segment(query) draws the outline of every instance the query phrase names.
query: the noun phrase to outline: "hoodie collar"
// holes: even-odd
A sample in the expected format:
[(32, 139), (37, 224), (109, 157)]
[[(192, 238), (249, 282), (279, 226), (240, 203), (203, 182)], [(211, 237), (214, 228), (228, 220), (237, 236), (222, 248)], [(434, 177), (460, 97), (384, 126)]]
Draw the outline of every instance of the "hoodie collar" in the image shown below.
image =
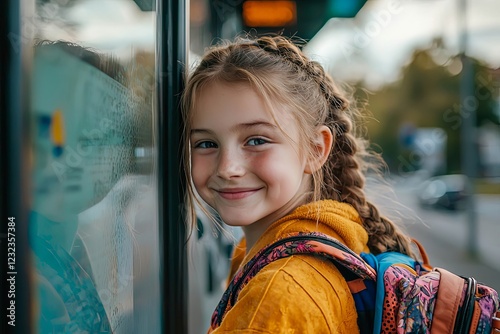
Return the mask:
[(301, 232), (322, 232), (335, 238), (357, 253), (364, 252), (368, 252), (367, 242), (368, 240), (368, 235), (362, 224), (361, 220), (357, 212), (351, 205), (331, 200), (323, 200), (306, 204), (299, 207), (287, 215), (273, 223), (269, 227), (250, 250), (247, 250), (243, 264), (253, 257), (260, 249), (292, 233)]

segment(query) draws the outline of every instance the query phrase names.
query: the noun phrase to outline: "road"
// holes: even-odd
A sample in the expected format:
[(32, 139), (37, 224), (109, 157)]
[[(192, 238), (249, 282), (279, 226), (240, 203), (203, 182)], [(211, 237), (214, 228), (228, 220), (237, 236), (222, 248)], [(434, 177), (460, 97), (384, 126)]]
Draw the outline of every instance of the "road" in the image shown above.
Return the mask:
[(474, 258), (469, 256), (467, 250), (469, 232), (467, 222), (466, 213), (446, 210), (424, 209), (418, 205), (415, 193), (417, 184), (404, 180), (393, 184), (394, 192), (386, 200), (374, 199), (390, 217), (399, 222), (410, 235), (420, 241), (426, 250), (430, 258), (431, 265), (444, 268), (463, 276), (471, 276), (484, 283), (500, 291), (500, 195), (476, 195), (477, 234), (478, 255)]

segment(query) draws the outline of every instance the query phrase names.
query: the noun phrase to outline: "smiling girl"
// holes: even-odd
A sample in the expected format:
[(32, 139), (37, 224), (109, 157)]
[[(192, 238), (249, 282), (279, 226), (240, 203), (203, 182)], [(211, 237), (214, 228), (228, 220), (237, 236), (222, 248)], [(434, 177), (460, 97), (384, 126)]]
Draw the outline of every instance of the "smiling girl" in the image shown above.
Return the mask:
[[(409, 238), (400, 232), (392, 222), (380, 215), (376, 207), (365, 199), (364, 186), (368, 153), (365, 141), (355, 135), (352, 124), (354, 111), (331, 78), (318, 63), (307, 58), (295, 44), (283, 37), (260, 37), (255, 40), (242, 39), (210, 49), (190, 76), (183, 97), (185, 129), (185, 158), (188, 189), (188, 203), (193, 213), (197, 193), (206, 204), (215, 210), (225, 224), (242, 227), (245, 237), (236, 248), (232, 264), (231, 276), (264, 247), (285, 236), (299, 232), (320, 232), (337, 239), (357, 253), (366, 252), (378, 253), (393, 250), (411, 255)], [(332, 263), (319, 257), (296, 255), (271, 262), (246, 284), (219, 324), (214, 321), (208, 333), (358, 333), (357, 315), (352, 295), (344, 278)]]

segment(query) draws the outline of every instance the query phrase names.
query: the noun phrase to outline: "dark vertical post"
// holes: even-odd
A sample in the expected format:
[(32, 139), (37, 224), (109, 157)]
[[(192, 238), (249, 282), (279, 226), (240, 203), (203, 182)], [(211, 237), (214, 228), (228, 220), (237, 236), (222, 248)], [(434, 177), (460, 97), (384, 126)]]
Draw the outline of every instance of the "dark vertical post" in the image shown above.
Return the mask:
[(187, 26), (187, 0), (166, 0), (157, 2), (157, 27), (158, 37), (157, 41), (158, 65), (157, 75), (158, 89), (158, 131), (159, 167), (158, 171), (159, 187), (159, 208), (160, 242), (162, 273), (162, 295), (163, 333), (187, 333), (187, 278), (186, 255), (186, 232), (183, 207), (184, 187), (180, 174), (182, 121), (179, 102), (180, 94), (183, 88), (184, 67), (187, 62), (188, 31)]
[(462, 69), (460, 85), (460, 104), (462, 121), (461, 134), (461, 145), (462, 151), (461, 158), (462, 172), (467, 176), (466, 181), (467, 204), (466, 205), (468, 233), (467, 247), (469, 256), (475, 259), (478, 255), (477, 236), (477, 222), (474, 180), (476, 177), (477, 162), (476, 147), (476, 116), (477, 100), (474, 95), (474, 75), (471, 61), (466, 55), (468, 41), (467, 22), (467, 0), (460, 0), (459, 5), (459, 21), (461, 29), (460, 42), (460, 55), (463, 68)]
[(2, 160), (0, 167), (0, 186), (2, 193), (0, 200), (0, 292), (1, 307), (0, 333), (32, 333), (32, 310), (30, 306), (32, 283), (30, 276), (30, 261), (28, 239), (28, 228), (30, 163), (29, 158), (29, 134), (28, 119), (30, 95), (29, 82), (30, 45), (27, 36), (22, 36), (22, 17), (26, 16), (22, 6), (30, 3), (16, 0), (5, 0), (0, 3), (0, 153)]

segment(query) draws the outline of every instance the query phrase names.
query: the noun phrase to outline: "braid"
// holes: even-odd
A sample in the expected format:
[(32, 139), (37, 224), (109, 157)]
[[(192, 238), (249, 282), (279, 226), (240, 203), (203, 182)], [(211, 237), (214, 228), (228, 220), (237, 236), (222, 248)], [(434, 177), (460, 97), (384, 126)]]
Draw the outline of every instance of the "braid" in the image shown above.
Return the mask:
[(312, 79), (316, 82), (325, 98), (329, 103), (334, 105), (336, 109), (345, 110), (348, 108), (349, 104), (347, 100), (341, 97), (339, 92), (336, 90), (332, 92), (330, 88), (326, 86), (326, 81), (330, 79), (320, 64), (305, 57), (298, 47), (287, 39), (280, 36), (273, 37), (265, 36), (259, 39), (252, 44), (271, 54), (278, 56), (296, 66), (297, 70), (304, 71)]
[(362, 158), (362, 154), (369, 155), (366, 151), (364, 142), (355, 137), (351, 133), (345, 132), (337, 132), (336, 140), (332, 152), (324, 177), (325, 184), (324, 191), (325, 195), (335, 199), (339, 201), (351, 204), (358, 212), (363, 221), (363, 225), (369, 236), (368, 246), (371, 252), (375, 254), (387, 251), (398, 251), (409, 255), (413, 255), (410, 247), (411, 243), (410, 239), (405, 235), (401, 233), (395, 224), (385, 217), (381, 216), (377, 208), (371, 202), (367, 201), (363, 190), (365, 183), (365, 177), (363, 172), (367, 167)]
[[(351, 204), (358, 212), (363, 222), (363, 225), (369, 236), (368, 246), (371, 252), (375, 254), (387, 251), (397, 251), (413, 256), (411, 249), (411, 239), (400, 231), (396, 225), (385, 217), (381, 216), (376, 206), (367, 200), (364, 192), (365, 180), (365, 173), (367, 169), (376, 166), (367, 162), (367, 158), (375, 155), (367, 150), (367, 142), (353, 133), (352, 126), (352, 121), (348, 114), (348, 103), (344, 100), (339, 103), (338, 99), (331, 99), (330, 106), (330, 111), (326, 122), (331, 128), (335, 138), (330, 156), (324, 169), (322, 193), (322, 198), (330, 198)], [(331, 87), (332, 96), (336, 95), (336, 89), (330, 77), (325, 77), (325, 87)]]

